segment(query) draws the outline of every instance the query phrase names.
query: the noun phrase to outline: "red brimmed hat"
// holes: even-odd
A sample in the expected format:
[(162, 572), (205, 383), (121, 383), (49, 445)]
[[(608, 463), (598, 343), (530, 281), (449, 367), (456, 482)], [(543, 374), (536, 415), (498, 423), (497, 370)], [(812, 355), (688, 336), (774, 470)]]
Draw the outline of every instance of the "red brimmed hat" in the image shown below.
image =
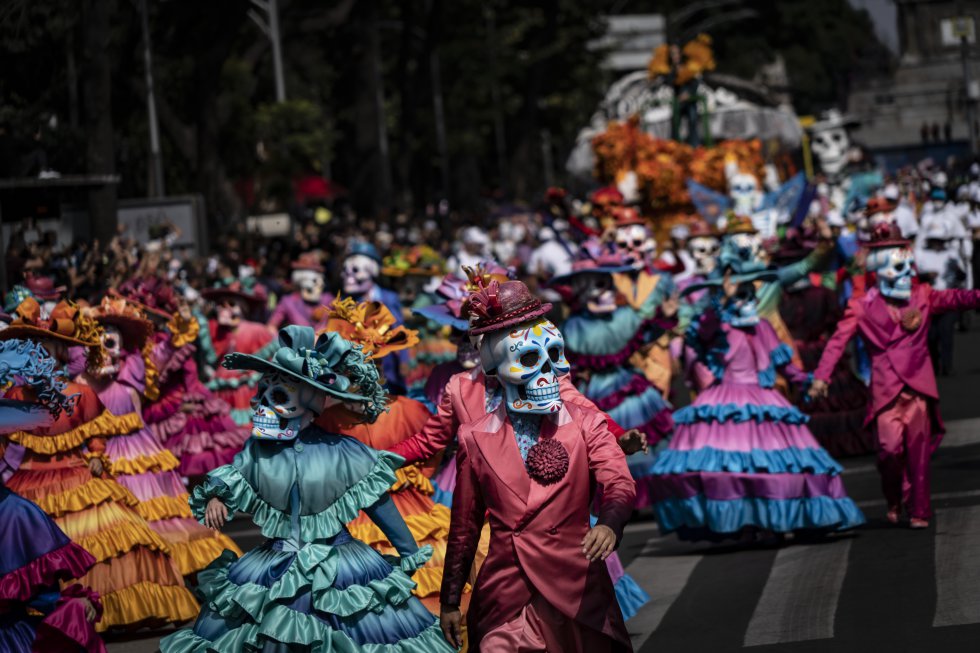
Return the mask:
[(636, 225), (641, 225), (646, 226), (647, 222), (636, 208), (629, 206), (623, 206), (612, 209), (616, 228)]
[(294, 270), (307, 270), (321, 273), (325, 273), (325, 269), (321, 263), (319, 257), (313, 252), (307, 252), (300, 255), (297, 260), (291, 263), (291, 268)]
[(258, 284), (251, 288), (247, 288), (244, 284), (237, 280), (229, 284), (206, 289), (201, 292), (202, 297), (213, 302), (217, 302), (223, 299), (231, 299), (241, 301), (254, 307), (262, 305), (267, 299), (264, 287)]
[(470, 319), (470, 335), (477, 335), (509, 328), (546, 315), (553, 308), (551, 303), (543, 303), (534, 296), (522, 281), (507, 281), (502, 283), (493, 280), (482, 286), (467, 298), (464, 308)]
[(103, 298), (101, 304), (93, 310), (93, 316), (102, 327), (113, 326), (119, 329), (123, 339), (125, 350), (141, 350), (154, 331), (153, 324), (145, 316), (142, 310), (134, 304), (121, 297), (107, 297)]
[(903, 237), (900, 230), (896, 225), (890, 224), (880, 224), (875, 226), (870, 238), (865, 246), (869, 249), (879, 249), (901, 247), (911, 247), (911, 241)]
[(718, 238), (719, 235), (717, 229), (713, 226), (702, 220), (698, 220), (691, 223), (690, 222), (688, 238), (690, 239), (702, 237), (709, 238)]

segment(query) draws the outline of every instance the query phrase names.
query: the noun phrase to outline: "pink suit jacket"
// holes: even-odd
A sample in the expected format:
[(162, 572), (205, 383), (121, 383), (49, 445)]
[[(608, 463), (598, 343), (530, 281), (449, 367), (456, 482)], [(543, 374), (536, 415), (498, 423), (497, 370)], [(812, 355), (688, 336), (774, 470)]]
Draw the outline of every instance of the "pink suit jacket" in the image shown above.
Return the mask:
[[(448, 382), (436, 412), (428, 419), (419, 433), (391, 447), (391, 451), (405, 458), (407, 464), (427, 460), (447, 447), (456, 435), (461, 425), (476, 421), (486, 416), (486, 378), (481, 368), (477, 367), (472, 370), (461, 372), (452, 376)], [(607, 421), (609, 429), (615, 436), (622, 435), (623, 429), (579, 392), (572, 383), (569, 374), (559, 378), (561, 396), (564, 401), (598, 413)]]
[(910, 331), (893, 318), (888, 308), (888, 304), (877, 288), (870, 289), (863, 295), (850, 300), (843, 317), (826, 347), (814, 374), (815, 378), (828, 381), (849, 340), (859, 331), (867, 344), (872, 366), (871, 385), (871, 397), (865, 422), (869, 423), (894, 400), (906, 386), (930, 400), (934, 426), (939, 433), (943, 430), (938, 410), (938, 391), (928, 349), (927, 338), (932, 315), (944, 312), (973, 309), (980, 306), (980, 290), (935, 290), (925, 283), (914, 287), (908, 304), (893, 304), (902, 313), (917, 310), (922, 318)]
[(491, 526), (489, 553), (478, 575), (467, 615), (471, 649), (479, 652), (479, 642), (486, 633), (516, 617), (535, 594), (539, 594), (566, 616), (613, 639), (619, 652), (632, 649), (605, 562), (590, 562), (583, 556), (581, 543), (588, 530), (594, 485), (601, 486), (602, 496), (597, 522), (610, 527), (619, 539), (633, 508), (636, 489), (624, 456), (606, 427), (602, 414), (567, 402), (555, 419), (544, 419), (541, 438), (554, 437), (569, 453), (567, 475), (551, 485), (542, 485), (529, 478), (516, 442), (514, 431), (502, 407), (459, 429), (458, 470), (441, 596), (442, 605), (458, 605), (469, 575), (485, 518)]

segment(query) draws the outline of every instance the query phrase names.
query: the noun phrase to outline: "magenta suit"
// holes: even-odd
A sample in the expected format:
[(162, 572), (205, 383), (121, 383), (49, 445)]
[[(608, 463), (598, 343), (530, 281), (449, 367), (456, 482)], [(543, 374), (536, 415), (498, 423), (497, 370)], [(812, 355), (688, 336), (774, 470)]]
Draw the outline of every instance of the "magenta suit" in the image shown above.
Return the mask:
[(566, 402), (556, 418), (545, 418), (541, 438), (555, 437), (569, 453), (567, 474), (552, 485), (542, 485), (528, 477), (508, 416), (502, 407), (459, 429), (458, 473), (441, 598), (442, 605), (459, 605), (486, 518), (491, 529), (489, 552), (475, 584), (467, 618), (471, 651), (490, 653), (480, 645), (485, 636), (505, 630), (529, 608), (563, 618), (565, 634), (574, 633), (577, 646), (566, 651), (631, 651), (630, 642), (604, 562), (589, 562), (582, 553), (582, 541), (589, 529), (589, 510), (596, 484), (603, 489), (597, 524), (607, 525), (619, 539), (635, 502), (635, 485), (623, 456), (600, 413)]
[(815, 378), (828, 381), (848, 341), (858, 332), (867, 344), (872, 366), (870, 399), (865, 424), (874, 424), (878, 445), (878, 458), (883, 490), (890, 508), (896, 508), (905, 503), (912, 518), (928, 520), (931, 516), (929, 493), (929, 457), (938, 445), (944, 430), (938, 408), (938, 390), (927, 347), (927, 337), (932, 315), (950, 311), (968, 310), (980, 306), (980, 290), (936, 290), (922, 283), (914, 288), (908, 302), (886, 300), (876, 287), (849, 302), (844, 316), (826, 347), (814, 374)]
[[(481, 419), (487, 414), (486, 378), (481, 368), (477, 366), (471, 370), (458, 373), (452, 376), (446, 385), (436, 412), (428, 419), (419, 433), (393, 446), (391, 451), (405, 458), (408, 464), (427, 460), (437, 453), (446, 449), (456, 435), (461, 425)], [(561, 396), (564, 401), (575, 404), (588, 411), (598, 412), (608, 423), (608, 429), (616, 436), (623, 434), (623, 430), (578, 391), (567, 375), (559, 379)]]
[(333, 295), (327, 293), (323, 294), (318, 304), (312, 305), (306, 302), (298, 291), (282, 297), (277, 304), (268, 321), (268, 325), (276, 329), (291, 325), (310, 326), (318, 330), (322, 329), (326, 323), (326, 310), (324, 316), (319, 322), (314, 322), (313, 311), (320, 306), (330, 306), (334, 299)]

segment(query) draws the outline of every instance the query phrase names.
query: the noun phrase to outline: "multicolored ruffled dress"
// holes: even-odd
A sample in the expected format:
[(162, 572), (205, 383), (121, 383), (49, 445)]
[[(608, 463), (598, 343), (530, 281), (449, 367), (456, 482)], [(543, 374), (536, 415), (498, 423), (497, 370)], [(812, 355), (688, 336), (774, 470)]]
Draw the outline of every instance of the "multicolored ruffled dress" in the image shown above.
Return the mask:
[(142, 356), (137, 352), (124, 356), (117, 378), (85, 377), (109, 413), (126, 425), (107, 438), (105, 453), (111, 474), (139, 500), (136, 510), (165, 542), (182, 575), (189, 576), (203, 569), (227, 549), (239, 552), (238, 547), (225, 535), (204, 527), (193, 519), (188, 503), (189, 496), (177, 471), (178, 461), (170, 451), (162, 447), (155, 436), (144, 426), (138, 397), (145, 389), (146, 368)]
[(653, 468), (654, 510), (663, 533), (677, 532), (682, 539), (720, 539), (739, 536), (748, 531), (784, 533), (794, 531), (836, 531), (855, 527), (865, 522), (862, 513), (847, 495), (840, 474), (843, 468), (818, 444), (806, 426), (808, 418), (774, 389), (777, 369), (794, 382), (804, 383), (808, 376), (791, 363), (791, 349), (781, 342), (772, 326), (764, 318), (753, 327), (737, 328), (719, 321), (711, 309), (690, 325), (686, 336), (687, 352), (700, 392), (693, 404), (674, 413), (676, 429), (667, 449), (661, 452)]
[[(426, 564), (415, 572), (413, 579), (416, 583), (415, 595), (426, 600), (426, 604), (433, 612), (438, 612), (438, 596), (441, 587), (450, 520), (449, 508), (432, 500), (434, 489), (422, 466), (413, 464), (395, 470), (396, 481), (389, 490), (390, 496), (416, 542), (431, 547), (434, 553)], [(332, 408), (321, 415), (316, 424), (327, 431), (350, 436), (373, 449), (385, 450), (418, 432), (430, 415), (425, 406), (406, 397), (399, 396), (390, 398), (387, 413), (382, 413), (373, 424), (358, 423), (360, 419), (341, 407)], [(363, 511), (346, 526), (353, 537), (370, 545), (382, 554), (391, 555), (396, 554), (395, 548), (380, 528)]]
[[(810, 416), (809, 428), (820, 444), (834, 457), (861, 455), (874, 452), (874, 439), (871, 429), (864, 425), (870, 391), (852, 370), (850, 355), (844, 355), (835, 369), (827, 397), (813, 401), (802, 399), (796, 402), (801, 411)], [(811, 284), (801, 289), (792, 289), (785, 293), (780, 303), (779, 310), (785, 324), (794, 338), (804, 371), (813, 372), (819, 362), (822, 352), (842, 315), (836, 292), (828, 288)]]
[[(167, 542), (153, 531), (137, 511), (140, 501), (108, 473), (110, 463), (106, 455), (106, 438), (131, 432), (142, 424), (137, 413), (117, 415), (105, 408), (90, 386), (69, 382), (63, 393), (79, 395), (73, 414), (62, 413), (50, 425), (14, 432), (7, 439), (23, 448), (23, 459), (6, 484), (11, 490), (40, 506), (74, 542), (94, 556), (97, 564), (77, 580), (100, 595), (105, 614), (96, 628), (152, 626), (185, 621), (197, 614), (197, 603), (184, 585), (183, 577), (170, 555)], [(101, 477), (93, 477), (87, 463), (92, 457), (102, 458), (105, 471)], [(32, 400), (29, 390), (17, 386), (8, 393), (10, 398)]]
[(247, 433), (251, 427), (251, 410), (250, 403), (261, 375), (254, 372), (227, 369), (219, 365), (226, 354), (233, 352), (252, 354), (261, 358), (270, 358), (278, 348), (278, 344), (273, 333), (267, 326), (260, 323), (242, 320), (236, 328), (232, 329), (219, 325), (217, 320), (210, 320), (207, 328), (201, 328), (201, 348), (209, 365), (214, 368), (214, 376), (206, 383), (206, 387), (231, 407), (230, 415), (233, 421)]
[[(248, 512), (269, 541), (238, 559), (226, 554), (213, 568), (208, 582), (201, 588), (208, 598), (193, 630), (182, 630), (160, 642), (163, 653), (204, 653), (208, 651), (281, 652), (322, 651), (382, 653), (437, 653), (450, 651), (433, 616), (412, 593), (415, 584), (408, 575), (423, 566), (432, 552), (427, 546), (418, 550), (387, 494), (404, 459), (384, 451), (376, 451), (351, 438), (309, 426), (294, 441), (251, 440), (231, 464), (212, 471), (206, 483), (195, 488), (191, 502), (195, 515), (202, 520), (210, 498), (218, 497), (231, 512)], [(403, 556), (395, 562), (353, 537), (345, 525), (358, 517), (364, 509)]]
[(174, 329), (169, 332), (157, 332), (152, 350), (152, 359), (158, 371), (157, 383), (159, 390), (159, 399), (145, 404), (142, 412), (147, 428), (156, 436), (157, 440), (179, 460), (178, 472), (185, 477), (202, 476), (212, 469), (229, 463), (247, 440), (248, 433), (232, 420), (230, 406), (201, 383), (195, 358), (196, 347), (193, 341), (197, 333), (197, 322), (190, 322), (190, 332), (181, 333)]
[[(69, 652), (104, 653), (105, 647), (85, 613), (84, 598), (95, 608), (97, 621), (101, 616), (102, 607), (97, 594), (77, 583), (61, 587), (63, 583), (86, 574), (97, 562), (92, 555), (70, 540), (51, 518), (35, 504), (10, 491), (4, 484), (24, 450), (13, 444), (10, 452), (0, 441), (0, 538), (0, 650), (8, 653)], [(0, 343), (0, 397), (9, 382), (25, 383), (46, 396), (42, 404), (0, 399), (0, 434), (50, 424), (53, 413), (72, 410), (72, 398), (63, 395), (64, 381), (53, 374), (54, 362), (40, 345), (22, 340), (11, 340)]]
[(637, 429), (645, 433), (651, 446), (650, 452), (633, 454), (627, 460), (631, 473), (637, 482), (637, 509), (650, 506), (649, 484), (652, 465), (656, 457), (652, 447), (672, 432), (671, 407), (658, 390), (641, 371), (629, 362), (632, 356), (664, 333), (664, 322), (653, 317), (663, 298), (656, 290), (640, 312), (624, 306), (608, 314), (594, 314), (584, 311), (572, 314), (561, 328), (578, 390), (624, 429)]

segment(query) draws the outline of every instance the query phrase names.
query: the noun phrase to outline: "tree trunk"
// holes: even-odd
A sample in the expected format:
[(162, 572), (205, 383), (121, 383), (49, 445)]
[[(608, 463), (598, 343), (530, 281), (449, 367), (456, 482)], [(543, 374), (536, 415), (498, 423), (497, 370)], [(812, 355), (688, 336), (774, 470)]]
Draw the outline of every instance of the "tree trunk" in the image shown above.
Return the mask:
[[(111, 110), (111, 58), (110, 47), (111, 35), (110, 18), (115, 12), (116, 0), (84, 0), (82, 11), (82, 29), (84, 57), (82, 67), (82, 89), (85, 131), (87, 135), (86, 158), (86, 173), (93, 175), (110, 175), (115, 173), (113, 121)], [(118, 226), (116, 184), (106, 184), (88, 192), (88, 207), (92, 236), (105, 243), (115, 235)]]

